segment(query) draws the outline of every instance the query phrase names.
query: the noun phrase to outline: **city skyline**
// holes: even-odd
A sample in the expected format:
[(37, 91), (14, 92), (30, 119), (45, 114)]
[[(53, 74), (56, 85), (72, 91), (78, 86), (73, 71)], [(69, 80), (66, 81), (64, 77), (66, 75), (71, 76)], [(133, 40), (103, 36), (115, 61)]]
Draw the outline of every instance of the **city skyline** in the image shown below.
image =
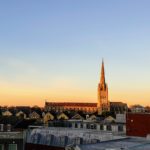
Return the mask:
[(122, 2), (117, 1), (113, 2), (91, 1), (57, 1), (53, 2), (47, 1), (42, 2), (33, 0), (32, 2), (27, 0), (26, 2), (20, 2), (16, 1), (10, 2), (0, 2), (0, 20), (1, 18), (0, 30), (1, 34), (0, 39), (0, 94), (1, 99), (0, 105), (35, 105), (44, 106), (45, 98), (49, 101), (97, 102), (97, 85), (100, 79), (99, 78), (102, 58), (104, 58), (105, 66), (106, 81), (108, 85), (110, 101), (121, 101), (132, 105), (134, 104), (149, 105), (150, 97), (150, 72), (149, 68), (150, 62), (150, 47), (149, 43), (150, 35), (150, 23), (149, 16), (150, 12), (149, 7), (150, 2), (146, 0), (143, 2), (137, 0)]

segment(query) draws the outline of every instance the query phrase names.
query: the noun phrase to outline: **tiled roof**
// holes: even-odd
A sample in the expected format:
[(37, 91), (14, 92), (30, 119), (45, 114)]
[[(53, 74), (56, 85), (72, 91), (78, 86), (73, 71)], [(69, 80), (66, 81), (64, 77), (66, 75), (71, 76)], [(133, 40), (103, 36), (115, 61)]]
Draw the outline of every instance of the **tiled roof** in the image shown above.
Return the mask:
[(126, 103), (118, 102), (110, 102), (110, 104), (111, 106), (118, 105), (120, 106), (127, 105)]
[(61, 106), (71, 106), (69, 107), (73, 106), (86, 107), (97, 107), (97, 103), (78, 103), (74, 102), (76, 103), (66, 102), (47, 102), (46, 101), (45, 106), (56, 106), (54, 107)]

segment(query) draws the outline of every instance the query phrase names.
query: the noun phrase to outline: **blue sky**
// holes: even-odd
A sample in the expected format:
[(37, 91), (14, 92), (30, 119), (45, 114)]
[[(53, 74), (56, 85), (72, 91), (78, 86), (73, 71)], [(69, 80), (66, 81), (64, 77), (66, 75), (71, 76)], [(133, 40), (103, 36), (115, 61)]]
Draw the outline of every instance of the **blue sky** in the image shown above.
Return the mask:
[(24, 105), (29, 104), (34, 105), (36, 101), (41, 107), (44, 103), (44, 99), (52, 100), (81, 101), (96, 101), (97, 93), (97, 85), (99, 81), (100, 67), (102, 58), (104, 57), (106, 73), (106, 80), (109, 86), (109, 96), (111, 100), (123, 101), (131, 104), (136, 103), (140, 103), (147, 106), (150, 99), (149, 91), (150, 89), (150, 72), (149, 68), (150, 64), (150, 8), (150, 0), (128, 0), (124, 1), (114, 0), (103, 1), (97, 0), (84, 0), (80, 1), (66, 0), (63, 1), (59, 0), (52, 1), (46, 0), (42, 1), (38, 0), (32, 0), (21, 1), (17, 0), (11, 1), (0, 1), (0, 74), (1, 90), (0, 95), (2, 98), (1, 105), (8, 104), (13, 105), (14, 103), (21, 105), (21, 100), (27, 101)]

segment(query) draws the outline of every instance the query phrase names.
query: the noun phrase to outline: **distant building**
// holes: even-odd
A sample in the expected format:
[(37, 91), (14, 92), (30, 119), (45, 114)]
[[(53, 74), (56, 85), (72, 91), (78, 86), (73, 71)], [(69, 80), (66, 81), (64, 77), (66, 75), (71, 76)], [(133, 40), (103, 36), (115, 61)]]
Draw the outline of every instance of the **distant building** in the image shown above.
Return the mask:
[(16, 117), (22, 118), (26, 118), (27, 117), (25, 113), (21, 111), (20, 111), (16, 113)]
[(98, 90), (97, 95), (98, 93), (97, 103), (83, 103), (65, 102), (45, 102), (45, 111), (54, 111), (58, 112), (71, 111), (82, 111), (86, 113), (93, 113), (98, 112), (99, 115), (103, 113), (101, 112), (106, 112), (110, 111), (116, 114), (117, 113), (125, 113), (127, 110), (127, 104), (120, 102), (109, 102), (108, 97), (108, 86), (105, 81), (105, 77), (104, 62), (102, 61), (101, 73), (100, 82), (98, 85)]
[(69, 110), (79, 111), (88, 112), (86, 113), (91, 113), (98, 112), (100, 114), (105, 111), (110, 111), (110, 103), (108, 99), (108, 87), (106, 83), (105, 82), (105, 75), (104, 66), (104, 62), (102, 62), (101, 75), (100, 83), (98, 85), (98, 102), (96, 103), (74, 103), (66, 102), (62, 103), (58, 102), (45, 102), (45, 109), (46, 111), (50, 111), (52, 110), (61, 112)]
[(71, 116), (71, 120), (84, 120), (84, 117), (77, 113), (78, 114), (75, 114), (72, 118)]
[(46, 102), (45, 105), (45, 110), (48, 111), (54, 111), (58, 112), (69, 111), (73, 110), (74, 111), (82, 111), (92, 113), (97, 111), (97, 104), (95, 103), (79, 103), (63, 102)]
[(150, 106), (146, 106), (145, 108), (145, 112), (150, 113)]
[(9, 110), (5, 110), (7, 111), (2, 112), (2, 116), (12, 116), (13, 115)]
[(110, 102), (110, 112), (112, 112), (116, 114), (125, 114), (123, 113), (127, 112), (128, 107), (126, 103), (118, 102)]
[(116, 121), (115, 119), (116, 123), (126, 123), (126, 114), (116, 114)]
[(17, 112), (15, 113), (22, 111), (20, 112), (24, 112), (22, 113), (26, 114), (26, 117), (29, 117), (29, 115), (31, 111), (31, 110), (30, 106), (16, 106), (16, 108)]
[(68, 120), (69, 118), (65, 113), (61, 113), (57, 115), (57, 119), (60, 120)]
[(144, 107), (140, 105), (135, 105), (131, 106), (130, 110), (131, 108), (131, 112), (135, 113), (139, 113), (143, 112), (141, 113), (145, 112), (145, 107)]
[(49, 112), (48, 112), (44, 115), (43, 120), (44, 123), (48, 123), (48, 121), (53, 120), (54, 120), (54, 116)]
[(111, 123), (115, 122), (115, 118), (111, 117), (113, 116), (109, 116), (105, 118), (104, 121), (106, 123)]
[(40, 116), (37, 112), (33, 111), (33, 112), (29, 114), (29, 118), (34, 119), (39, 119), (40, 117)]

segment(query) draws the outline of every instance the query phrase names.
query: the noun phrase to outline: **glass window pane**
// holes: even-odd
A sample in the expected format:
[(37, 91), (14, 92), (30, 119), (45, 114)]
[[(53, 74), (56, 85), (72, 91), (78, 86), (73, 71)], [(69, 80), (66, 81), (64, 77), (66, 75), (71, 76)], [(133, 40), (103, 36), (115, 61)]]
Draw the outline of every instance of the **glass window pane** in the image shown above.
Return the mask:
[(4, 145), (2, 144), (0, 144), (0, 150), (4, 150)]
[(8, 150), (17, 150), (17, 144), (9, 144), (9, 146)]

